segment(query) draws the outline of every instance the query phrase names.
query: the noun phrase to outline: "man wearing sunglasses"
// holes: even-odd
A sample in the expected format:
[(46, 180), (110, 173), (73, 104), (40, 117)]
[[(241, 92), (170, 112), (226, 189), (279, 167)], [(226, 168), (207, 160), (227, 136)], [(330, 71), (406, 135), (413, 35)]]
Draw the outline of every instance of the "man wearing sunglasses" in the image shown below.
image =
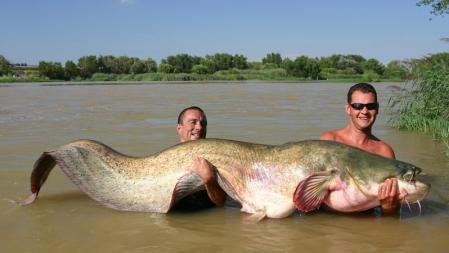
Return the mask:
[[(349, 118), (348, 123), (345, 128), (333, 130), (326, 132), (320, 136), (320, 140), (327, 140), (336, 141), (359, 148), (368, 152), (389, 158), (395, 159), (395, 155), (393, 149), (387, 144), (372, 134), (372, 128), (379, 110), (379, 106), (377, 100), (377, 93), (374, 87), (367, 83), (359, 83), (352, 86), (349, 90), (347, 96), (347, 103), (345, 106), (345, 110)], [(404, 196), (404, 193), (399, 194), (398, 189), (398, 184), (396, 179), (388, 179), (379, 187), (378, 198), (381, 204), (383, 212), (391, 214), (396, 211), (398, 204), (398, 200)]]

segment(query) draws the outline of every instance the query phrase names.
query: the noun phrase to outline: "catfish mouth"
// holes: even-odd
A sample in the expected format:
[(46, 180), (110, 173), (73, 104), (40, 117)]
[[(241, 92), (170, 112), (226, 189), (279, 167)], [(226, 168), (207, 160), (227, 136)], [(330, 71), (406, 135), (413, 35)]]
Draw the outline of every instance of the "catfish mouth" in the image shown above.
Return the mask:
[(430, 191), (431, 186), (428, 184), (426, 184), (416, 180), (409, 182), (401, 180), (398, 180), (399, 188), (403, 190), (407, 193), (403, 200), (404, 201), (410, 204), (417, 203), (418, 203), (424, 199)]
[(430, 190), (430, 185), (415, 180), (407, 182), (408, 181), (398, 180), (399, 189), (406, 192), (406, 193), (405, 197), (401, 200), (400, 201), (401, 205), (406, 204), (411, 213), (412, 210), (410, 204), (417, 204), (419, 208), (419, 217), (421, 214), (422, 207), (420, 201), (421, 201), (426, 197)]

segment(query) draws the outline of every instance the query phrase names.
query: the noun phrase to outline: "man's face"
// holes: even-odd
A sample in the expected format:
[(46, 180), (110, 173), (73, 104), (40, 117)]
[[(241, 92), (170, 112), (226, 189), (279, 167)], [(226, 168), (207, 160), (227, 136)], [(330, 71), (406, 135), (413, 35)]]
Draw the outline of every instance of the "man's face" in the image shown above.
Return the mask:
[(187, 110), (184, 114), (181, 124), (177, 124), (176, 130), (177, 130), (179, 136), (180, 142), (185, 142), (185, 141), (201, 139), (206, 137), (207, 127), (207, 120), (200, 111), (192, 109), (193, 110)]
[[(350, 104), (346, 104), (345, 109), (350, 118), (351, 122), (357, 129), (362, 130), (369, 130), (374, 123), (378, 112), (378, 107), (369, 110), (366, 106), (360, 109), (353, 108)], [(363, 104), (378, 103), (375, 99), (375, 95), (372, 93), (364, 93), (360, 91), (355, 91), (352, 95), (351, 104), (359, 103)]]

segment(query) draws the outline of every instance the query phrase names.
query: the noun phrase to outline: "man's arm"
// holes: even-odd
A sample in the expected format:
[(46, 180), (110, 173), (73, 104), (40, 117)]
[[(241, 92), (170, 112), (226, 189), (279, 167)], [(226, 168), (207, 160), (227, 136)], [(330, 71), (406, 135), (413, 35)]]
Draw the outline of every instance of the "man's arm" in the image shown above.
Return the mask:
[(209, 197), (214, 204), (220, 207), (224, 206), (224, 203), (226, 198), (226, 194), (221, 188), (215, 178), (213, 171), (213, 165), (209, 163), (206, 159), (200, 157), (194, 158), (194, 165), (191, 170), (199, 175), (203, 181), (207, 192)]
[[(382, 211), (387, 214), (394, 214), (397, 209), (398, 205), (398, 201), (401, 199), (402, 193), (400, 194), (398, 191), (398, 183), (396, 178), (390, 178), (392, 179), (387, 179), (380, 185), (378, 193), (378, 198), (381, 204)], [(382, 142), (381, 148), (378, 152), (379, 155), (392, 159), (395, 159), (395, 155), (393, 149), (387, 144)]]

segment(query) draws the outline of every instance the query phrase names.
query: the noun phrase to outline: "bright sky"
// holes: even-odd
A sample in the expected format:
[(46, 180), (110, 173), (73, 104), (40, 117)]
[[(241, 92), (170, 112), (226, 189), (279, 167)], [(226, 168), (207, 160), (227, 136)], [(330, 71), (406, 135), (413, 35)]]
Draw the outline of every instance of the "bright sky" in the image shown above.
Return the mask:
[(167, 56), (183, 53), (199, 56), (218, 53), (242, 54), (250, 60), (261, 60), (267, 53), (278, 52), (284, 57), (294, 58), (301, 55), (313, 57), (328, 56), (335, 54), (358, 54), (368, 58), (375, 58), (385, 63), (397, 59), (417, 58), (433, 53), (449, 51), (449, 44), (439, 39), (449, 36), (449, 16), (432, 18), (428, 7), (416, 7), (416, 0), (271, 0), (115, 0), (1, 0), (0, 5), (0, 53), (13, 63), (37, 64), (39, 60), (64, 62), (68, 59), (77, 62), (79, 57), (87, 55), (124, 55), (144, 59), (151, 57), (158, 62)]

